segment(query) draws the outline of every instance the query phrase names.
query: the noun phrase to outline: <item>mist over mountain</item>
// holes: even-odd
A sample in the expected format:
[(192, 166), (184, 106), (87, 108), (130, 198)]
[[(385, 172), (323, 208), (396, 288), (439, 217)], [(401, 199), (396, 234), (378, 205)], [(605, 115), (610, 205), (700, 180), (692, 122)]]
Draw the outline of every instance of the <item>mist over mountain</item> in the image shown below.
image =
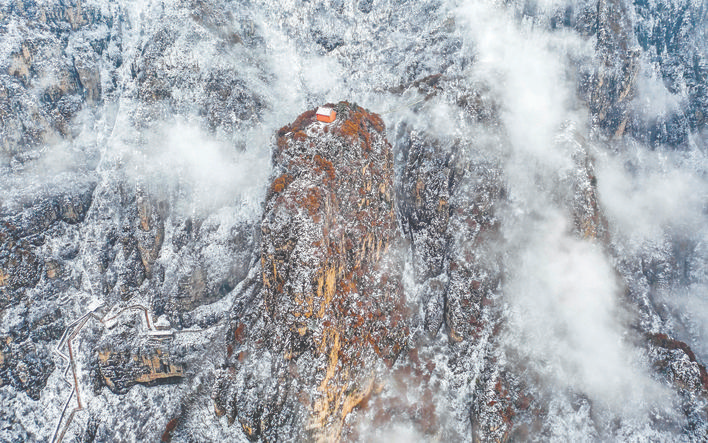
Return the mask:
[[(703, 0), (507, 0), (392, 0), (214, 1), (0, 0), (0, 442), (212, 441), (705, 441), (708, 437), (708, 61), (708, 4)], [(333, 122), (317, 114), (332, 111)]]

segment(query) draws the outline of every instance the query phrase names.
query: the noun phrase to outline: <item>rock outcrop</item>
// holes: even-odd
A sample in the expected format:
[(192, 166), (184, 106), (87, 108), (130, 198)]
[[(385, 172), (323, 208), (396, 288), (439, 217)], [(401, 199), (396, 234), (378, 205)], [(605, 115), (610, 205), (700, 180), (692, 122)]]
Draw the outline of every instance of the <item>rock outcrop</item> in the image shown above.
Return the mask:
[(123, 394), (136, 384), (154, 385), (156, 384), (177, 382), (184, 377), (184, 367), (178, 363), (174, 362), (170, 355), (158, 347), (143, 353), (134, 354), (128, 349), (117, 351), (109, 349), (105, 349), (98, 352), (98, 369), (103, 382), (111, 391), (117, 394)]
[[(239, 420), (249, 438), (282, 439), (286, 435), (300, 435), (309, 439), (330, 441), (338, 438), (348, 414), (375, 389), (378, 368), (392, 365), (405, 345), (407, 334), (405, 299), (402, 290), (400, 260), (396, 259), (402, 245), (395, 211), (392, 150), (385, 138), (383, 122), (378, 116), (352, 104), (342, 102), (336, 105), (337, 118), (332, 124), (317, 122), (314, 110), (304, 113), (292, 124), (281, 129), (273, 156), (276, 173), (267, 197), (262, 227), (261, 277), (262, 288), (259, 294), (264, 310), (259, 331), (244, 331), (244, 324), (235, 326), (231, 365), (243, 372), (235, 379), (249, 377), (249, 361), (268, 354), (267, 364), (275, 371), (272, 378), (279, 381), (278, 405), (283, 409), (273, 411), (268, 387), (258, 386), (258, 405), (247, 404), (242, 392), (236, 400), (217, 398), (217, 409)], [(244, 357), (242, 344), (263, 333), (263, 342)], [(283, 424), (294, 421), (292, 428)]]

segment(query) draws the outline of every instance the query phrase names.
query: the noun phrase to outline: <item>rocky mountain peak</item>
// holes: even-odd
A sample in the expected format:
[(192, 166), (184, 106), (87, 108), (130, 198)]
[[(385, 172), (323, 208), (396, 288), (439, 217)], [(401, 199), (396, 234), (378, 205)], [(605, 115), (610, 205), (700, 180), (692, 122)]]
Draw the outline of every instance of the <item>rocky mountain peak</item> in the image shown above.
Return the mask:
[[(274, 153), (275, 174), (266, 199), (262, 224), (261, 269), (265, 324), (272, 339), (255, 351), (260, 354), (267, 352), (276, 360), (283, 362), (279, 379), (288, 387), (285, 402), (298, 401), (303, 403), (305, 428), (311, 439), (327, 441), (338, 438), (347, 415), (365, 398), (370, 395), (376, 382), (376, 369), (379, 364), (391, 366), (405, 345), (407, 331), (404, 293), (402, 289), (400, 260), (394, 259), (400, 251), (402, 237), (396, 218), (393, 188), (393, 155), (380, 117), (354, 104), (342, 102), (328, 106), (336, 109), (337, 117), (331, 124), (317, 121), (314, 109), (303, 113), (291, 124), (279, 130)], [(261, 428), (262, 416), (254, 423), (242, 416), (237, 405), (235, 411), (248, 435), (282, 437), (283, 428), (276, 426)], [(309, 391), (296, 392), (295, 386), (310, 387)]]

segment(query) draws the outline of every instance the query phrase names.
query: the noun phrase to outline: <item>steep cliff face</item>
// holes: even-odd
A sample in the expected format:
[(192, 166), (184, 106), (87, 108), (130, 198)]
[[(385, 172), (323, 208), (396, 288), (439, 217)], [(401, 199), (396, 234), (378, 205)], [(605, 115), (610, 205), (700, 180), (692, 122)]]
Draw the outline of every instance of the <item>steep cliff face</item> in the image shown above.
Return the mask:
[(307, 328), (307, 319), (314, 317), (331, 324), (334, 329), (313, 336), (315, 343), (339, 330), (347, 349), (360, 339), (363, 348), (372, 350), (391, 365), (400, 351), (405, 330), (400, 262), (389, 257), (400, 253), (401, 237), (396, 217), (393, 184), (393, 158), (391, 145), (386, 141), (382, 119), (354, 105), (342, 103), (334, 107), (338, 117), (333, 124), (315, 122), (312, 110), (302, 115), (291, 125), (280, 130), (274, 161), (278, 176), (274, 181), (267, 199), (262, 231), (262, 265), (267, 309), (274, 322), (300, 317), (302, 322), (296, 329)]
[[(233, 418), (238, 417), (247, 435), (252, 438), (283, 439), (299, 435), (322, 441), (338, 439), (348, 414), (373, 392), (381, 367), (391, 366), (407, 342), (407, 314), (401, 279), (402, 270), (400, 259), (402, 240), (396, 217), (393, 184), (393, 156), (380, 117), (357, 106), (343, 102), (331, 106), (338, 114), (333, 124), (316, 121), (314, 110), (305, 112), (294, 123), (280, 129), (274, 153), (275, 176), (268, 193), (262, 224), (260, 272), (263, 286), (259, 294), (265, 309), (262, 322), (267, 341), (233, 360), (231, 365), (243, 372), (238, 377), (250, 377), (249, 360), (264, 359), (273, 369), (283, 391), (278, 401), (287, 409), (277, 413), (285, 420), (297, 423), (303, 428), (288, 429), (279, 424), (267, 395), (254, 395), (258, 404), (247, 405), (237, 400), (228, 414)], [(233, 352), (237, 353), (242, 337), (242, 326), (235, 326)], [(243, 412), (254, 408), (259, 409), (252, 417)], [(217, 405), (232, 401), (228, 399), (218, 399)]]

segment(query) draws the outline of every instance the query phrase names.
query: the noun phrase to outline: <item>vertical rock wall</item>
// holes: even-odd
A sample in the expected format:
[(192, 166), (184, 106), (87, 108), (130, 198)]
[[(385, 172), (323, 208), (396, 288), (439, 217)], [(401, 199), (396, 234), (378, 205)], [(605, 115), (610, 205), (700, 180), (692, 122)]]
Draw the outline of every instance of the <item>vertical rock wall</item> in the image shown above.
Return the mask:
[[(393, 184), (393, 158), (390, 145), (385, 139), (383, 123), (379, 117), (357, 106), (343, 102), (336, 105), (337, 119), (332, 124), (317, 122), (314, 110), (303, 113), (294, 123), (280, 130), (274, 154), (275, 176), (268, 194), (262, 225), (261, 271), (263, 288), (261, 294), (265, 309), (264, 324), (273, 339), (255, 352), (272, 354), (272, 359), (286, 362), (278, 371), (289, 371), (278, 375), (303, 388), (297, 397), (307, 417), (300, 417), (308, 438), (325, 441), (339, 438), (346, 415), (374, 390), (377, 367), (393, 364), (404, 346), (407, 333), (405, 303), (401, 281), (401, 260), (394, 259), (401, 251), (401, 234), (396, 220)], [(283, 438), (283, 428), (258, 429), (262, 421), (251, 424), (240, 415), (245, 432), (254, 437), (266, 433), (276, 439)], [(295, 395), (294, 387), (287, 397)]]

